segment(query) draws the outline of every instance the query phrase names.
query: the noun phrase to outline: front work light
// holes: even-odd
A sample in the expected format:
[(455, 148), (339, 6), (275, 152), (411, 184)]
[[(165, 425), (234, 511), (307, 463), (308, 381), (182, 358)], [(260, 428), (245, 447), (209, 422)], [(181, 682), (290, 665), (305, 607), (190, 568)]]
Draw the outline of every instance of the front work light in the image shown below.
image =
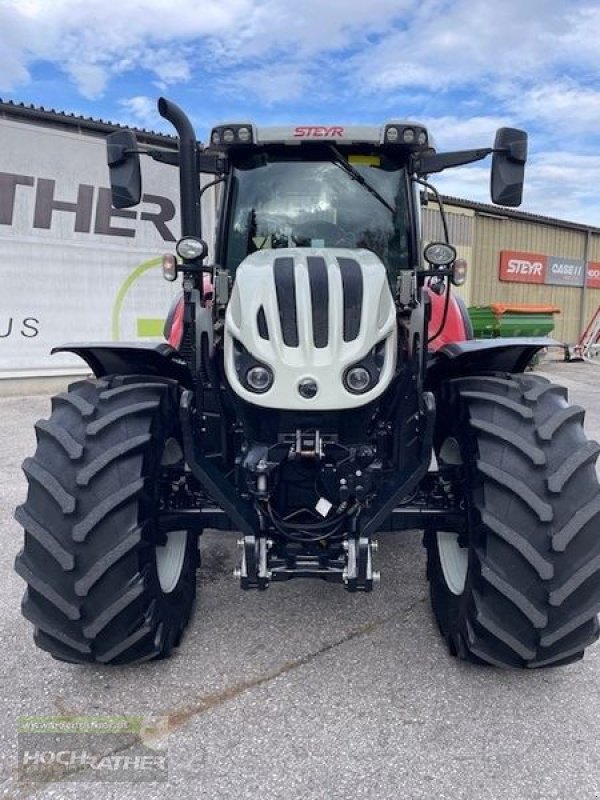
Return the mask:
[(207, 255), (208, 249), (206, 242), (204, 240), (191, 236), (187, 236), (179, 240), (176, 245), (176, 251), (179, 256), (186, 261), (190, 261), (203, 258)]
[(210, 139), (212, 145), (216, 147), (220, 145), (227, 147), (252, 144), (254, 137), (253, 126), (249, 123), (233, 123), (218, 126), (212, 129)]
[(385, 125), (384, 130), (384, 134), (382, 143), (407, 147), (414, 151), (426, 147), (428, 143), (428, 137), (427, 130), (420, 125), (411, 123), (406, 125), (398, 122), (390, 122)]
[(444, 267), (448, 266), (456, 260), (456, 250), (452, 245), (442, 242), (433, 242), (428, 244), (424, 251), (424, 258), (430, 265), (438, 267)]

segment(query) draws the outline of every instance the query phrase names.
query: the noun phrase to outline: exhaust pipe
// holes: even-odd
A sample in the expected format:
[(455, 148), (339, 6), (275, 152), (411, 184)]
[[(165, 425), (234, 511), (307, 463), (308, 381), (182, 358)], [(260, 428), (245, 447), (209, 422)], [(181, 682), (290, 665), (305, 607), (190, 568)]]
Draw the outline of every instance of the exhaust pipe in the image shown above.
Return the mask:
[(201, 211), (198, 163), (197, 157), (198, 147), (195, 132), (189, 119), (179, 106), (163, 97), (158, 100), (158, 110), (161, 116), (170, 122), (176, 130), (179, 138), (179, 157), (181, 232), (182, 236), (189, 236), (202, 237)]

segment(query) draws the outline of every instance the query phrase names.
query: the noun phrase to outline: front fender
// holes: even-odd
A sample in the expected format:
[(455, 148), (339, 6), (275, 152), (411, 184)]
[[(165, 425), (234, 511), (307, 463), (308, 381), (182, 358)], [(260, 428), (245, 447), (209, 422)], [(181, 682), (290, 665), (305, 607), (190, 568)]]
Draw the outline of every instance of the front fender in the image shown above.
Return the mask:
[(193, 384), (192, 376), (188, 366), (177, 351), (167, 343), (152, 344), (124, 343), (80, 343), (76, 344), (68, 344), (53, 348), (51, 353), (70, 352), (82, 358), (89, 366), (97, 378), (109, 374), (128, 375), (132, 374), (166, 378), (174, 380), (187, 388), (191, 388)]
[(441, 381), (458, 377), (487, 374), (493, 372), (522, 373), (537, 352), (545, 348), (552, 347), (564, 348), (563, 344), (553, 339), (545, 337), (519, 338), (500, 338), (464, 341), (445, 345), (429, 357), (427, 370), (426, 385), (427, 389), (435, 389)]

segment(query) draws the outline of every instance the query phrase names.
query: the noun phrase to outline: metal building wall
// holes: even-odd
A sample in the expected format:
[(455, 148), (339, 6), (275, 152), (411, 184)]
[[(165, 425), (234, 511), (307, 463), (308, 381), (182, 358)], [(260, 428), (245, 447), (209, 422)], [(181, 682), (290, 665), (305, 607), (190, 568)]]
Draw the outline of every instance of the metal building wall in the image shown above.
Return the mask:
[[(600, 305), (600, 289), (592, 290), (587, 289), (585, 293), (585, 298), (582, 304), (583, 312), (584, 325), (588, 324), (592, 316)], [(595, 262), (600, 266), (600, 234), (594, 233), (589, 235), (589, 254), (588, 261)]]
[[(475, 213), (472, 209), (454, 206), (447, 202), (445, 208), (450, 242), (456, 247), (458, 257), (466, 260), (469, 266), (472, 262), (472, 253)], [(422, 210), (423, 241), (425, 245), (433, 241), (445, 241), (444, 231), (437, 205), (432, 202)], [(462, 287), (452, 289), (462, 297), (467, 305), (471, 305), (472, 283), (472, 274), (467, 271), (467, 281)]]

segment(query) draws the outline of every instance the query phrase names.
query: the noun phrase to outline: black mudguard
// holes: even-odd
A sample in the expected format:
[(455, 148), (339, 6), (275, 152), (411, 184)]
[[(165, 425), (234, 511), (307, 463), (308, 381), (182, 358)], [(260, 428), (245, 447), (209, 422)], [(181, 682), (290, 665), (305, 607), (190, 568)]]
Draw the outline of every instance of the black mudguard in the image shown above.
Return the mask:
[(494, 372), (501, 372), (514, 374), (523, 372), (536, 353), (543, 349), (551, 347), (564, 348), (563, 344), (553, 339), (545, 337), (519, 338), (500, 338), (473, 340), (448, 344), (429, 356), (425, 388), (435, 390), (442, 381), (463, 376), (488, 374)]
[(142, 375), (168, 378), (176, 381), (186, 388), (192, 388), (193, 384), (192, 376), (188, 366), (177, 350), (165, 343), (152, 344), (124, 343), (82, 343), (63, 345), (52, 349), (51, 353), (70, 352), (82, 358), (89, 366), (97, 378), (106, 375)]

